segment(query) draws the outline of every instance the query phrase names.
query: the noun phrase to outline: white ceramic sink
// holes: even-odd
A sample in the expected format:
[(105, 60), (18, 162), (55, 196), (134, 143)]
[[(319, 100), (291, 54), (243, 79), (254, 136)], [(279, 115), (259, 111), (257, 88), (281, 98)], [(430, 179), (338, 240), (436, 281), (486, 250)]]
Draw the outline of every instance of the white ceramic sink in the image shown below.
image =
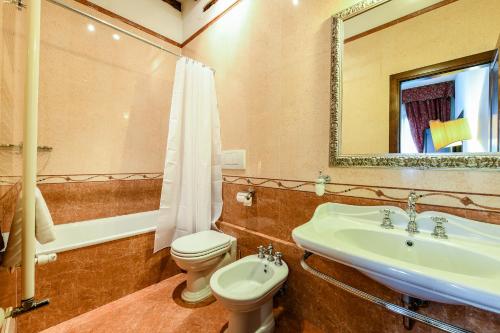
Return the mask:
[[(469, 220), (448, 214), (430, 211), (418, 214), (416, 219), (420, 232), (411, 236), (405, 231), (408, 221), (407, 213), (398, 207), (380, 206), (356, 206), (326, 203), (317, 207), (313, 217), (309, 222), (294, 229), (292, 234), (295, 241), (301, 248), (355, 268), (377, 281), (398, 292), (426, 300), (454, 304), (466, 304), (494, 312), (500, 313), (500, 226)], [(435, 216), (444, 217), (449, 221), (445, 225), (449, 239), (436, 239), (431, 234), (435, 224), (430, 218)], [(385, 229), (380, 226), (383, 215), (380, 211), (385, 208), (389, 208), (395, 212), (391, 217), (394, 225), (394, 229)]]

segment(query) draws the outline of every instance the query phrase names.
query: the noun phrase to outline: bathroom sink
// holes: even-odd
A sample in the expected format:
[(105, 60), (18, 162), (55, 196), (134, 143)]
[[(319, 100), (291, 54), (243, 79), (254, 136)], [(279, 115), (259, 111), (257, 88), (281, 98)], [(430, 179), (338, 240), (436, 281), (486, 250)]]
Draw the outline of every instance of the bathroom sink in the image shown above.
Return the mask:
[[(405, 231), (408, 221), (407, 213), (398, 207), (380, 206), (355, 206), (329, 203), (318, 206), (312, 219), (305, 224), (294, 229), (292, 234), (295, 241), (300, 247), (308, 251), (355, 268), (375, 280), (398, 292), (425, 300), (453, 304), (466, 304), (494, 312), (500, 313), (500, 226), (478, 222), (443, 213), (429, 211), (417, 215), (416, 220), (420, 232), (412, 235)], [(431, 217), (443, 217), (447, 219), (445, 226), (449, 239), (439, 239), (432, 236), (434, 224)], [(394, 212), (391, 216), (394, 229), (385, 229), (380, 226), (383, 216), (381, 209), (390, 209)]]
[[(479, 276), (495, 276), (499, 277), (499, 268), (494, 266), (500, 263), (499, 261), (459, 247), (453, 246), (448, 246), (444, 247), (438, 242), (429, 242), (425, 240), (416, 242), (409, 239), (407, 235), (401, 234), (385, 233), (376, 231), (357, 229), (344, 229), (335, 233), (335, 239), (346, 249), (350, 246), (354, 247), (362, 251), (369, 251), (380, 256), (432, 269), (474, 277)], [(411, 242), (409, 246), (406, 242)]]

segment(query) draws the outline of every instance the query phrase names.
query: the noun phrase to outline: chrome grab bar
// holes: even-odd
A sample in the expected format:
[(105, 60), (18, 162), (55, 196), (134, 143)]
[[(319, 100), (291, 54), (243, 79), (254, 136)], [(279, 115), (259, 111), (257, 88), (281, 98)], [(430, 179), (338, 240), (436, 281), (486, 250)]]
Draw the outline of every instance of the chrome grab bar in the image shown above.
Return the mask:
[(386, 301), (382, 299), (357, 289), (344, 283), (339, 281), (332, 277), (313, 268), (306, 263), (306, 260), (314, 254), (306, 250), (301, 260), (301, 268), (333, 285), (354, 295), (383, 307), (392, 312), (405, 316), (441, 330), (445, 332), (454, 333), (471, 333), (473, 332), (459, 327), (433, 318), (410, 310), (398, 305)]

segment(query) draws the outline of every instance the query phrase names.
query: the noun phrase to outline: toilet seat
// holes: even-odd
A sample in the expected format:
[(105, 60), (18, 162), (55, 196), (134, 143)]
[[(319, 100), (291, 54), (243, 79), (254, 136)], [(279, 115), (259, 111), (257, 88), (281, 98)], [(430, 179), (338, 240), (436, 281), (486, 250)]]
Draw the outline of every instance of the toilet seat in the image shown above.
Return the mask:
[(222, 253), (228, 252), (228, 251), (231, 246), (231, 244), (227, 244), (226, 246), (221, 247), (207, 251), (202, 253), (188, 254), (183, 253), (179, 253), (171, 249), (171, 255), (180, 259), (187, 260), (209, 259), (210, 258), (218, 255)]
[(179, 238), (174, 241), (171, 246), (171, 253), (179, 258), (188, 259), (195, 259), (209, 256), (210, 257), (226, 252), (231, 245), (231, 237), (222, 233), (210, 230), (184, 236)]

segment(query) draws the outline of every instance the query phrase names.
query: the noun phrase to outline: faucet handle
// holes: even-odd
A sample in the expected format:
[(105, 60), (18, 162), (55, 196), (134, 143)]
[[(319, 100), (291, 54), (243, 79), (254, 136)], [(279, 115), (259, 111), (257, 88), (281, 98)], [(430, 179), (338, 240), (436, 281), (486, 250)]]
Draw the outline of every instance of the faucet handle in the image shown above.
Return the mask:
[(393, 229), (394, 227), (391, 220), (390, 215), (395, 213), (395, 212), (388, 208), (384, 208), (386, 209), (381, 209), (380, 211), (383, 215), (383, 219), (381, 224), (380, 226), (387, 229)]
[(271, 244), (269, 244), (267, 248), (267, 254), (271, 256), (273, 255), (273, 245)]
[(447, 218), (443, 217), (442, 217), (435, 216), (431, 217), (431, 220), (437, 224), (443, 225), (441, 224), (448, 222)]
[(269, 262), (273, 262), (275, 259), (273, 255), (273, 245), (271, 244), (269, 244), (267, 248), (267, 259)]
[(265, 258), (265, 254), (266, 250), (265, 250), (264, 246), (260, 245), (259, 247), (258, 245), (258, 258), (261, 259)]
[(437, 238), (443, 239), (447, 239), (448, 237), (446, 233), (446, 230), (443, 224), (448, 222), (448, 220), (444, 217), (437, 217), (435, 216), (430, 218), (436, 224), (434, 228), (433, 232), (431, 235)]
[(275, 265), (280, 266), (284, 265), (283, 264), (282, 259), (282, 253), (280, 252), (276, 252), (275, 255), (276, 258)]

